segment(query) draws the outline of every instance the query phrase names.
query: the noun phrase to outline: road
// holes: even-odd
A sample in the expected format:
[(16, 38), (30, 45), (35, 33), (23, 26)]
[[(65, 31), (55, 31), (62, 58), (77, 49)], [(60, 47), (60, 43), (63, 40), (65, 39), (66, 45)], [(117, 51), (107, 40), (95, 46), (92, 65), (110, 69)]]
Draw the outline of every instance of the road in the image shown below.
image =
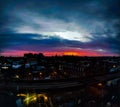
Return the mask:
[(106, 81), (111, 80), (117, 78), (119, 78), (120, 77), (120, 73), (113, 73), (115, 74), (110, 74), (106, 75), (98, 76), (93, 77), (84, 79), (85, 80), (75, 79), (58, 81), (54, 80), (50, 81), (52, 80), (38, 81), (18, 81), (10, 82), (10, 81), (7, 83), (0, 83), (0, 88), (4, 87), (7, 88), (12, 88), (13, 90), (13, 88), (18, 90), (21, 89), (38, 89), (42, 90), (57, 89), (68, 88), (77, 87), (81, 87), (81, 88), (85, 86), (91, 85), (97, 83)]

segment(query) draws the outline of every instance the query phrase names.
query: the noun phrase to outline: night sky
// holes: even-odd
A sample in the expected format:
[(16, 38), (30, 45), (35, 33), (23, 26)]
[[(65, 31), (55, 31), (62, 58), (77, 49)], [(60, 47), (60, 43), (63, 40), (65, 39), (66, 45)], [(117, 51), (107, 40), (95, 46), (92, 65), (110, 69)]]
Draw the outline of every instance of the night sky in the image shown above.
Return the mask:
[(25, 53), (34, 52), (32, 53), (37, 53), (41, 52), (45, 55), (49, 56), (54, 55), (68, 55), (91, 56), (120, 56), (120, 0), (0, 0), (0, 51), (1, 55), (8, 56), (21, 56)]

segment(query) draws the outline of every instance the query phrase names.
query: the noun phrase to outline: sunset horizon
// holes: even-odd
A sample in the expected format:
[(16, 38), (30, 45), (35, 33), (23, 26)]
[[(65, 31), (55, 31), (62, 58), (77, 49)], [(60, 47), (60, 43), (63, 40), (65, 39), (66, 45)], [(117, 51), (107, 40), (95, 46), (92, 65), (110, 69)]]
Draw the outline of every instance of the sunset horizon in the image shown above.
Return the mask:
[(2, 11), (0, 14), (0, 19), (1, 17), (0, 24), (0, 54), (4, 56), (22, 56), (26, 53), (37, 53), (42, 52), (45, 56), (64, 55), (87, 56), (120, 56), (120, 16), (119, 12), (120, 8), (119, 4), (119, 0), (107, 0), (103, 1), (99, 0), (56, 0), (25, 0), (27, 1), (21, 0), (12, 1), (10, 0), (6, 0), (1, 2), (0, 6)]
[(0, 56), (9, 57), (22, 57), (26, 54), (37, 54), (41, 53), (45, 56), (52, 56), (50, 57), (55, 56), (73, 56), (86, 57), (84, 56), (89, 57), (105, 57), (110, 56), (115, 57), (113, 56), (118, 57), (120, 56), (120, 55), (116, 54), (105, 54), (97, 52), (93, 52), (89, 51), (90, 52), (86, 51), (80, 51), (82, 52), (78, 51), (71, 51), (57, 52), (42, 52), (38, 51), (40, 52), (30, 51), (11, 51), (7, 52), (4, 52), (0, 54)]

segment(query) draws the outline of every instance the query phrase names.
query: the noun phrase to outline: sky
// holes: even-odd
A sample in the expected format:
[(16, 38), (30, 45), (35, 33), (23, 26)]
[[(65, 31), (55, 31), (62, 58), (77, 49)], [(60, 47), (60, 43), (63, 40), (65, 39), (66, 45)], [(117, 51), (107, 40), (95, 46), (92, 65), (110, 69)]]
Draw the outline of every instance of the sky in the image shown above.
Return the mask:
[(120, 5), (120, 0), (0, 0), (0, 55), (9, 56), (21, 56), (25, 53), (42, 53), (47, 56), (62, 55), (68, 55), (89, 56), (119, 56), (120, 54), (120, 8), (119, 3)]

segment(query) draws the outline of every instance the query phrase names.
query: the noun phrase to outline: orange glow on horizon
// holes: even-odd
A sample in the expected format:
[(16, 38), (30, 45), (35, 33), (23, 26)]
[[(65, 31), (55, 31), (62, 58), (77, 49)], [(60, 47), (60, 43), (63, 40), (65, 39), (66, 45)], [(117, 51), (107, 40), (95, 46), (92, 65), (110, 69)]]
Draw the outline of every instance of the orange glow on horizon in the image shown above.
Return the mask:
[(46, 56), (56, 56), (54, 55), (60, 56), (64, 55), (73, 56), (71, 55), (76, 56), (119, 56), (116, 54), (106, 54), (94, 51), (88, 50), (77, 50), (79, 51), (75, 50), (61, 51), (47, 52), (40, 52), (30, 51), (26, 51), (12, 50), (8, 50), (10, 51), (6, 51), (0, 54), (3, 56), (17, 56), (15, 57), (20, 56), (22, 56), (26, 53), (31, 53), (35, 54), (42, 53)]
[(71, 52), (67, 51), (69, 52), (64, 52), (64, 55), (69, 55), (67, 56), (71, 55), (70, 56), (72, 55), (75, 56), (79, 56), (79, 53), (77, 52)]

